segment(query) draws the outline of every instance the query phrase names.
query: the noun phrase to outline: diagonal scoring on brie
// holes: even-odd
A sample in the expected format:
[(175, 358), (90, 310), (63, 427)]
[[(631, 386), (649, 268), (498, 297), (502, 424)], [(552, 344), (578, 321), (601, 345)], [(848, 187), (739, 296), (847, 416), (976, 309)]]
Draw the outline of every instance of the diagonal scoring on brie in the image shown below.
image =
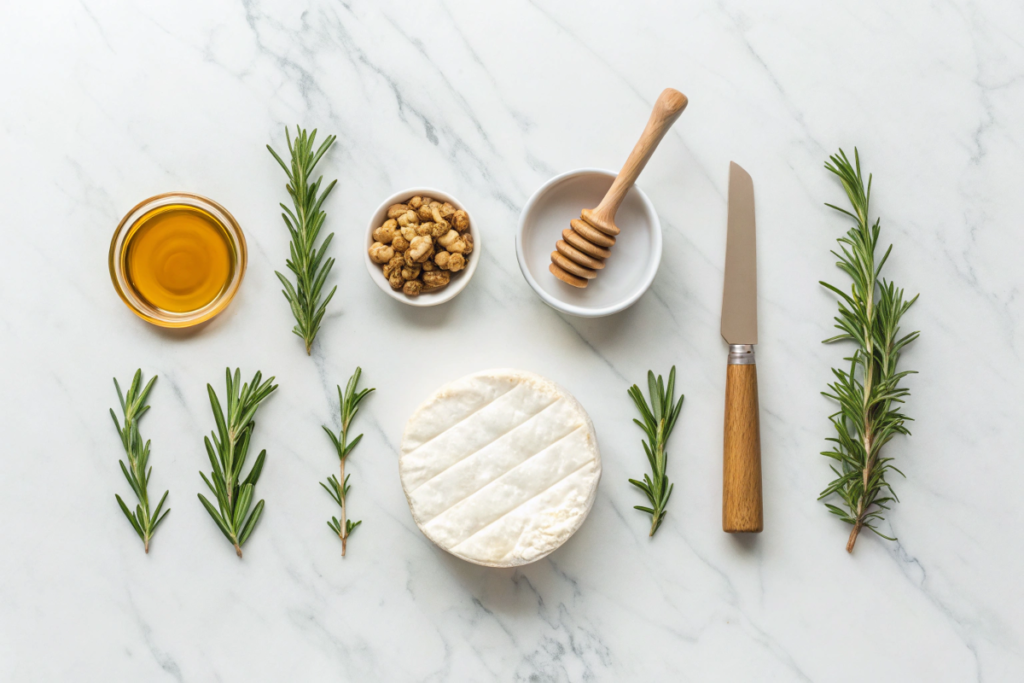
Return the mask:
[(401, 445), (400, 475), (414, 519), (424, 534), (441, 548), (471, 562), (491, 566), (515, 566), (538, 560), (556, 549), (579, 528), (591, 508), (602, 469), (593, 424), (578, 401), (553, 382), (532, 373), (513, 370), (491, 370), (464, 377), (441, 388), (414, 412), (406, 427)]

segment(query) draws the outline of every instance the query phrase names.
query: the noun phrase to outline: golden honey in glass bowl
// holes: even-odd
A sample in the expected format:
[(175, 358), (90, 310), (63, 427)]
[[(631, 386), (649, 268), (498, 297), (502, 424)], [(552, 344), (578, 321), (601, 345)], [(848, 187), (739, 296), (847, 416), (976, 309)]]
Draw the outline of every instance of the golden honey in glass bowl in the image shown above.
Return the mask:
[(246, 263), (245, 241), (240, 229), (229, 212), (211, 199), (183, 193), (170, 193), (149, 199), (137, 206), (122, 220), (111, 243), (110, 268), (115, 288), (128, 306), (143, 319), (155, 324), (168, 327), (185, 327), (205, 321), (222, 311), (233, 297), (242, 278)]

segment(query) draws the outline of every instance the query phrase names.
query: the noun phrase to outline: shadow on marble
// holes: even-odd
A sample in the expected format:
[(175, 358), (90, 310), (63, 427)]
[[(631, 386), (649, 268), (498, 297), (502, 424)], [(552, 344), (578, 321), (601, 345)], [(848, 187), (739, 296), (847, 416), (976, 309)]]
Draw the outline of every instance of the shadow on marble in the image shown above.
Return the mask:
[(491, 612), (496, 612), (506, 616), (536, 616), (538, 605), (544, 602), (544, 596), (562, 596), (579, 593), (577, 582), (563, 567), (579, 566), (581, 560), (573, 554), (587, 554), (592, 548), (588, 549), (588, 543), (574, 536), (550, 555), (533, 563), (511, 568), (498, 568), (481, 566), (468, 562), (435, 548), (436, 558), (444, 568), (481, 607)]
[(731, 546), (740, 552), (748, 554), (753, 554), (758, 552), (760, 544), (759, 541), (761, 534), (747, 533), (734, 533), (729, 535), (731, 539)]
[(428, 307), (419, 307), (409, 306), (389, 299), (389, 304), (396, 309), (403, 322), (414, 325), (421, 328), (428, 329), (442, 328), (449, 324), (449, 320), (453, 314), (454, 307), (458, 305), (458, 301), (455, 299), (444, 304)]
[(615, 314), (598, 318), (583, 318), (561, 313), (556, 315), (577, 332), (581, 338), (595, 348), (598, 343), (612, 347), (616, 346), (623, 341), (628, 341), (633, 338), (644, 316), (641, 308), (648, 295), (644, 295), (636, 304), (625, 310)]
[(170, 341), (176, 341), (192, 339), (205, 333), (215, 322), (218, 318), (214, 318), (186, 328), (172, 328), (162, 327), (139, 320), (139, 323), (157, 336)]

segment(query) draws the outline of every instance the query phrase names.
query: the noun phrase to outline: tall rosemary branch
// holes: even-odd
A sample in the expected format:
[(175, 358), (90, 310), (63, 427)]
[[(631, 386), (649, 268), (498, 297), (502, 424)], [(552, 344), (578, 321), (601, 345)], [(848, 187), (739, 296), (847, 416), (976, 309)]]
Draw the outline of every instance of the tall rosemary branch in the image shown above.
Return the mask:
[(142, 375), (140, 368), (135, 374), (126, 396), (123, 393), (115, 377), (114, 382), (123, 414), (123, 428), (112, 408), (110, 414), (121, 439), (128, 462), (127, 467), (123, 460), (119, 461), (123, 473), (139, 502), (134, 512), (130, 510), (120, 496), (115, 494), (119, 506), (143, 542), (145, 553), (149, 552), (150, 541), (157, 527), (171, 510), (169, 509), (160, 514), (169, 491), (164, 493), (154, 511), (150, 512), (148, 485), (153, 467), (146, 468), (149, 460), (151, 442), (142, 440), (139, 429), (139, 422), (150, 406), (144, 404), (156, 380), (156, 375), (141, 389)]
[(263, 468), (266, 450), (261, 451), (247, 476), (240, 483), (241, 472), (246, 459), (255, 423), (253, 419), (260, 404), (277, 388), (272, 377), (263, 382), (261, 372), (256, 372), (251, 382), (243, 385), (241, 381), (240, 370), (236, 369), (233, 378), (230, 369), (226, 369), (226, 388), (227, 410), (223, 410), (212, 385), (207, 385), (211, 405), (217, 429), (204, 439), (212, 470), (210, 478), (201, 472), (201, 476), (219, 504), (216, 508), (200, 493), (198, 497), (224, 535), (232, 544), (238, 557), (242, 558), (242, 546), (251, 534), (264, 509), (264, 500), (260, 500), (249, 515), (255, 487)]
[(674, 404), (674, 394), (676, 369), (673, 365), (666, 386), (660, 374), (656, 379), (652, 371), (648, 372), (648, 387), (650, 398), (649, 406), (639, 387), (634, 384), (628, 391), (643, 418), (642, 422), (634, 418), (634, 422), (642, 428), (647, 436), (647, 441), (642, 442), (651, 470), (651, 475), (644, 474), (644, 480), (629, 479), (630, 483), (642, 490), (647, 496), (650, 506), (637, 505), (633, 508), (651, 514), (652, 521), (649, 535), (653, 536), (666, 516), (666, 507), (674, 487), (669, 481), (666, 471), (667, 458), (666, 445), (680, 413), (685, 396), (681, 395), (678, 402)]
[(266, 147), (288, 175), (287, 189), (293, 200), (294, 210), (282, 203), (282, 217), (291, 235), (290, 257), (285, 263), (297, 279), (294, 285), (280, 272), (274, 271), (284, 286), (282, 292), (290, 304), (296, 323), (293, 332), (304, 340), (307, 354), (311, 354), (311, 347), (319, 329), (327, 305), (336, 291), (336, 286), (323, 298), (322, 292), (325, 281), (334, 263), (334, 258), (323, 259), (333, 236), (333, 232), (317, 247), (316, 242), (326, 216), (321, 206), (336, 184), (336, 180), (330, 182), (321, 194), (322, 175), (314, 182), (310, 181), (315, 166), (337, 138), (331, 134), (314, 153), (315, 128), (311, 135), (297, 125), (297, 134), (294, 144), (286, 127), (286, 136), (290, 157), (290, 165), (286, 164), (270, 145)]
[(919, 331), (900, 336), (900, 319), (919, 297), (905, 300), (904, 291), (879, 276), (892, 248), (891, 244), (877, 264), (875, 252), (880, 232), (880, 220), (869, 223), (870, 174), (865, 188), (858, 154), (855, 148), (855, 166), (851, 164), (844, 152), (831, 156), (825, 167), (839, 178), (853, 208), (853, 212), (828, 204), (832, 208), (852, 218), (857, 224), (839, 239), (838, 267), (853, 279), (849, 294), (825, 282), (820, 283), (839, 297), (836, 327), (841, 333), (823, 342), (854, 341), (858, 346), (847, 359), (849, 370), (833, 369), (835, 380), (822, 395), (839, 402), (839, 411), (829, 417), (838, 435), (827, 440), (834, 446), (821, 454), (836, 461), (830, 466), (837, 478), (819, 495), (819, 500), (835, 494), (841, 498), (846, 509), (826, 503), (832, 513), (852, 526), (846, 550), (851, 553), (859, 533), (864, 527), (889, 541), (894, 539), (881, 533), (876, 526), (891, 503), (898, 500), (886, 477), (891, 469), (902, 475), (891, 463), (893, 459), (882, 455), (882, 448), (897, 434), (910, 434), (904, 423), (911, 419), (901, 412), (901, 407), (910, 391), (899, 384), (911, 371), (896, 371), (902, 348), (919, 337)]
[(346, 459), (362, 438), (362, 433), (348, 441), (350, 426), (358, 410), (359, 404), (374, 388), (357, 391), (362, 368), (357, 367), (354, 373), (349, 380), (344, 391), (338, 385), (341, 425), (340, 432), (336, 436), (329, 427), (323, 426), (324, 431), (328, 434), (335, 448), (340, 464), (340, 472), (338, 476), (332, 475), (328, 478), (327, 483), (321, 482), (321, 485), (341, 508), (340, 519), (334, 516), (327, 524), (342, 542), (342, 557), (346, 555), (347, 540), (353, 530), (361, 524), (361, 520), (354, 522), (348, 518), (347, 495), (350, 488), (348, 480), (351, 475), (345, 472)]

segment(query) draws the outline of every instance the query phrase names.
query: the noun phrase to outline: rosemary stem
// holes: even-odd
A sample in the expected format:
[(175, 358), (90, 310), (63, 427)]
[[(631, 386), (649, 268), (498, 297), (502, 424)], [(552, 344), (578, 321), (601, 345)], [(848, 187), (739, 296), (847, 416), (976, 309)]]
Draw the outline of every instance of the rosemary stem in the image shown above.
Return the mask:
[(311, 183), (310, 178), (318, 161), (334, 143), (335, 136), (328, 136), (318, 149), (314, 149), (316, 130), (311, 133), (297, 126), (294, 141), (286, 130), (290, 158), (288, 164), (268, 144), (268, 150), (286, 173), (288, 180), (286, 188), (293, 201), (293, 210), (281, 204), (284, 211), (282, 215), (291, 236), (290, 257), (285, 264), (295, 277), (294, 285), (280, 272), (276, 273), (284, 288), (283, 293), (291, 306), (296, 322), (293, 332), (303, 339), (308, 357), (329, 301), (338, 287), (334, 287), (325, 296), (322, 289), (334, 262), (333, 258), (324, 258), (323, 252), (334, 235), (328, 235), (317, 250), (317, 241), (325, 216), (322, 205), (334, 186), (334, 180), (321, 190), (322, 177)]
[(228, 456), (226, 463), (225, 479), (227, 480), (227, 499), (230, 506), (233, 501), (234, 481), (232, 474), (234, 469), (233, 464), (233, 457), (235, 446), (234, 434), (230, 434), (227, 449)]
[(358, 384), (362, 369), (357, 367), (347, 384), (344, 391), (338, 386), (339, 407), (341, 426), (337, 434), (327, 427), (323, 426), (333, 445), (339, 460), (338, 476), (331, 475), (326, 482), (320, 482), (322, 486), (340, 508), (340, 519), (334, 516), (326, 523), (341, 542), (341, 556), (345, 558), (347, 550), (347, 541), (352, 531), (361, 524), (361, 521), (350, 522), (348, 518), (346, 460), (351, 451), (362, 438), (361, 434), (349, 439), (349, 429), (358, 410), (359, 403), (375, 389), (370, 388), (359, 390)]
[(150, 443), (142, 439), (139, 429), (140, 418), (146, 413), (149, 407), (145, 403), (151, 389), (157, 378), (153, 377), (143, 388), (141, 370), (137, 370), (125, 395), (115, 377), (114, 381), (123, 413), (123, 427), (112, 409), (110, 414), (121, 439), (128, 465), (120, 461), (121, 470), (136, 496), (138, 503), (134, 510), (128, 508), (119, 495), (114, 495), (122, 511), (143, 543), (145, 552), (149, 553), (149, 545), (156, 528), (170, 510), (161, 512), (167, 496), (166, 491), (154, 514), (150, 509), (148, 493), (149, 476), (152, 472), (152, 466), (147, 467), (150, 453)]
[(345, 466), (347, 443), (347, 436), (350, 423), (350, 415), (345, 415), (342, 420), (341, 439), (341, 448), (339, 489), (339, 495), (341, 511), (340, 518), (340, 537), (342, 544), (342, 557), (345, 557), (348, 536), (347, 521), (347, 506), (345, 486)]
[(667, 458), (666, 445), (682, 407), (683, 396), (676, 402), (674, 397), (676, 372), (674, 366), (670, 371), (667, 385), (661, 376), (656, 377), (652, 371), (648, 372), (649, 403), (638, 386), (634, 384), (627, 392), (632, 399), (642, 418), (634, 421), (644, 432), (647, 438), (642, 444), (651, 469), (650, 474), (644, 474), (643, 480), (629, 478), (629, 483), (641, 490), (647, 498), (649, 505), (637, 505), (633, 507), (651, 516), (650, 538), (654, 536), (667, 514), (666, 508), (673, 487), (666, 472)]
[(243, 557), (242, 546), (250, 536), (262, 514), (264, 507), (264, 500), (254, 501), (255, 488), (263, 469), (267, 450), (260, 452), (246, 476), (241, 470), (245, 464), (255, 423), (254, 419), (258, 406), (277, 389), (273, 377), (264, 380), (261, 372), (256, 372), (251, 382), (242, 384), (240, 369), (236, 369), (233, 376), (229, 368), (225, 370), (226, 404), (222, 404), (212, 386), (208, 384), (207, 389), (217, 428), (204, 441), (213, 471), (209, 477), (200, 472), (205, 484), (214, 497), (214, 504), (200, 492), (198, 498), (238, 556)]
[(848, 543), (846, 547), (847, 553), (852, 553), (855, 542), (862, 527), (862, 523), (858, 521), (854, 526), (849, 537)]
[[(873, 345), (873, 330), (875, 326), (874, 298), (875, 290), (875, 270), (872, 246), (867, 256), (862, 273), (864, 285), (865, 318), (862, 331), (865, 342), (862, 353), (864, 370), (862, 405), (863, 418), (861, 432), (861, 440), (864, 451), (864, 467), (862, 471), (862, 489), (858, 498), (855, 523), (847, 545), (847, 551), (851, 554), (864, 519), (867, 506), (867, 496), (873, 459), (871, 454), (872, 442), (872, 412), (869, 408), (875, 374), (875, 357)], [(865, 244), (871, 243), (868, 208), (866, 201), (862, 211), (858, 206), (857, 211), (860, 225), (861, 239)]]
[(881, 537), (892, 540), (876, 528), (889, 504), (898, 499), (884, 476), (891, 470), (899, 471), (890, 464), (892, 457), (882, 457), (879, 452), (897, 434), (910, 435), (905, 423), (910, 419), (899, 408), (910, 391), (899, 385), (901, 379), (912, 371), (895, 372), (901, 349), (918, 337), (917, 331), (898, 338), (900, 319), (918, 298), (905, 299), (903, 291), (881, 277), (881, 270), (891, 251), (891, 246), (880, 259), (875, 259), (881, 221), (870, 222), (871, 175), (864, 179), (856, 149), (853, 164), (841, 149), (826, 162), (826, 169), (841, 180), (853, 212), (831, 204), (827, 205), (854, 219), (855, 223), (839, 240), (839, 249), (833, 251), (840, 269), (852, 279), (852, 286), (848, 293), (823, 281), (823, 285), (839, 297), (839, 309), (835, 326), (841, 333), (825, 342), (854, 341), (860, 347), (848, 358), (849, 370), (833, 370), (835, 380), (823, 394), (838, 403), (839, 411), (829, 417), (838, 434), (827, 440), (835, 445), (821, 454), (833, 460), (832, 470), (838, 476), (818, 498), (840, 495), (846, 509), (825, 502), (830, 512), (852, 526), (846, 549), (852, 552), (860, 532), (866, 528)]
[[(339, 498), (341, 503), (340, 524), (341, 533), (339, 534), (342, 544), (342, 557), (346, 555), (347, 536), (348, 538), (347, 527), (346, 502), (345, 491), (345, 460), (343, 457), (340, 461)], [(344, 445), (344, 437), (342, 442)]]

